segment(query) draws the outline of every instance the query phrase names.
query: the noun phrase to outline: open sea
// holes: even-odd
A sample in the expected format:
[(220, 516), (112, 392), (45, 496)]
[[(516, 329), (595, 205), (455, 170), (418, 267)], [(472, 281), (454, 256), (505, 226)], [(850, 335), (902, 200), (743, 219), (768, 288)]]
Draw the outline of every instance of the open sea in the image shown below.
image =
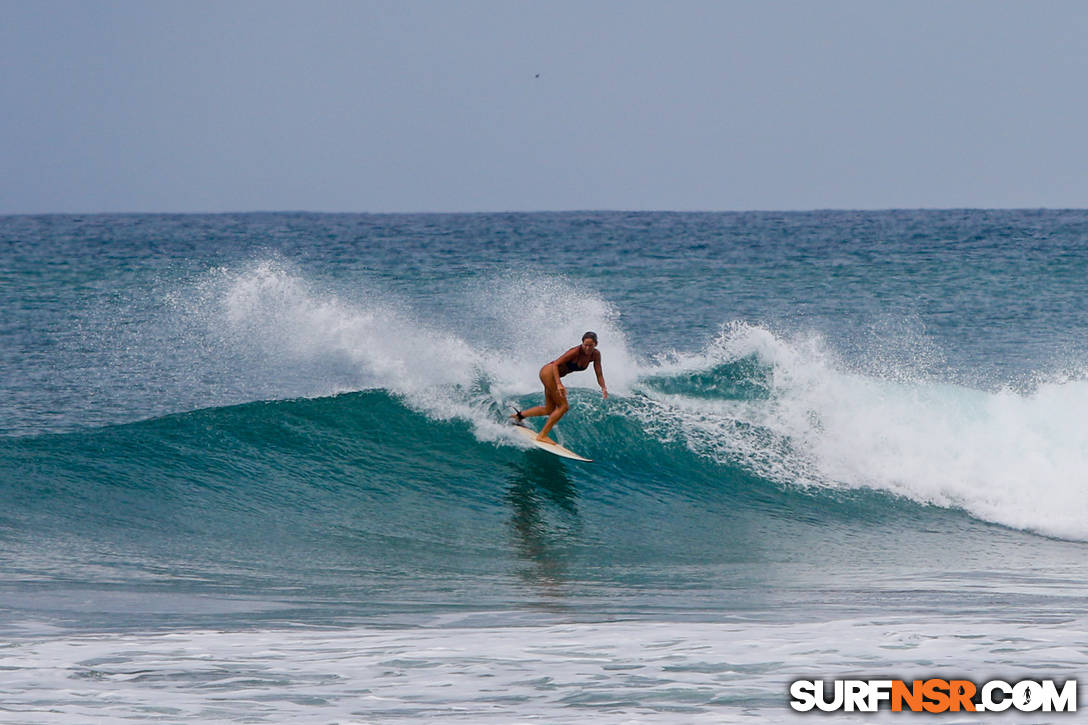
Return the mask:
[[(437, 215), (304, 214), (0, 216), (0, 721), (8, 723), (189, 722), (302, 723), (701, 723), (829, 721), (790, 710), (792, 680), (849, 678), (1088, 679), (1088, 211), (951, 210), (777, 213), (544, 213)], [(597, 331), (610, 398), (603, 400), (591, 370), (567, 376), (572, 408), (555, 430), (559, 441), (595, 462), (573, 463), (524, 446), (504, 423), (510, 410), (543, 402), (538, 368), (578, 342), (584, 330)], [(832, 718), (860, 722), (1073, 722), (1076, 714), (914, 715), (887, 712)]]

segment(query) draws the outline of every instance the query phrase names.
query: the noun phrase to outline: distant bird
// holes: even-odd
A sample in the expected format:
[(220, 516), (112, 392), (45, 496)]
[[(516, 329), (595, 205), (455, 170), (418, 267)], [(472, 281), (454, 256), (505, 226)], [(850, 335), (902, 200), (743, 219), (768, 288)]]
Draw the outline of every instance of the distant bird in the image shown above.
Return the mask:
[(540, 74), (538, 72), (534, 77), (538, 79), (540, 78)]

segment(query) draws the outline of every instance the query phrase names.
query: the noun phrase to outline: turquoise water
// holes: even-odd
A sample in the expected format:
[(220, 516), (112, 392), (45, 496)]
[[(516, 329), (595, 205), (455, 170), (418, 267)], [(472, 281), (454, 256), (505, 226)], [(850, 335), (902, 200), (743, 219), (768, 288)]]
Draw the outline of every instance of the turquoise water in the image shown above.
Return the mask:
[[(1087, 306), (1081, 293), (1088, 266), (1088, 211), (892, 211), (728, 214), (586, 213), (376, 216), (291, 214), (0, 217), (0, 634), (7, 679), (0, 702), (15, 722), (120, 718), (327, 722), (393, 720), (675, 722), (789, 719), (787, 683), (802, 677), (917, 675), (1074, 677), (1088, 660), (1085, 633), (1088, 445)], [(576, 343), (585, 329), (597, 330), (611, 398), (603, 401), (590, 372), (569, 376), (572, 410), (557, 428), (559, 440), (596, 461), (578, 465), (523, 447), (504, 426), (509, 409), (541, 402), (538, 367)]]

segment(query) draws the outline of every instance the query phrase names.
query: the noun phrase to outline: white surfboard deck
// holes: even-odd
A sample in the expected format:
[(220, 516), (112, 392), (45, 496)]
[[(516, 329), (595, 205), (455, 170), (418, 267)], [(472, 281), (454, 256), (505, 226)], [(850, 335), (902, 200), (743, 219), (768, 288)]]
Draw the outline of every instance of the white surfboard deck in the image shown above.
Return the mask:
[(540, 449), (561, 457), (584, 462), (592, 462), (592, 460), (581, 456), (552, 440), (538, 441), (536, 439), (538, 432), (521, 423), (513, 425), (514, 430), (525, 439)]

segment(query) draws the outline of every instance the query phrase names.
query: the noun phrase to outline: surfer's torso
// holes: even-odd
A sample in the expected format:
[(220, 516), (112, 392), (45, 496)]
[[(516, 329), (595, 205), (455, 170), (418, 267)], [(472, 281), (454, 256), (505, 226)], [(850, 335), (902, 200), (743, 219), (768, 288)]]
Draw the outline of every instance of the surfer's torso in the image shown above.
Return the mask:
[(584, 352), (582, 346), (575, 346), (559, 357), (556, 361), (559, 376), (562, 377), (572, 372), (585, 370), (591, 362), (595, 362), (599, 357), (600, 352), (595, 349), (591, 352), (587, 354)]

